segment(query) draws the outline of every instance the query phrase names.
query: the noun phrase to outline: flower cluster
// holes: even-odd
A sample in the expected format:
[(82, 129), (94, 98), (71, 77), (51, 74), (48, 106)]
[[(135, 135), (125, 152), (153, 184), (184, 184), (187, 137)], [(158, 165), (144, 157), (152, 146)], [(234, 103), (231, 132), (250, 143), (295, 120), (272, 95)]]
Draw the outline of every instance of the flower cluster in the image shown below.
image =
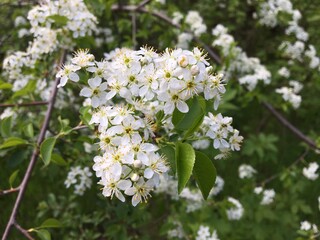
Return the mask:
[[(316, 224), (313, 224), (307, 221), (304, 221), (300, 223), (300, 230), (308, 232), (312, 234), (313, 235), (313, 234), (317, 234), (319, 233), (318, 226), (317, 228)], [(315, 236), (311, 237), (313, 238)]]
[(258, 83), (258, 81), (262, 81), (265, 84), (269, 84), (271, 80), (271, 73), (264, 67), (266, 66), (261, 65), (259, 59), (250, 57), (239, 47), (235, 45), (235, 41), (233, 37), (229, 34), (227, 28), (220, 24), (219, 24), (212, 30), (212, 34), (217, 38), (213, 42), (213, 47), (219, 47), (222, 49), (222, 53), (224, 57), (229, 57), (229, 59), (231, 55), (232, 60), (229, 67), (225, 70), (226, 72), (227, 80), (234, 73), (240, 74), (239, 79), (238, 78), (239, 83), (246, 86), (250, 91), (254, 89)]
[[(34, 37), (29, 46), (25, 52), (16, 52), (4, 59), (3, 66), (10, 81), (14, 81), (13, 91), (17, 91), (25, 87), (28, 82), (35, 77), (24, 69), (35, 69), (37, 61), (41, 60), (45, 55), (51, 53), (59, 48), (63, 48), (70, 45), (70, 41), (72, 37), (75, 38), (87, 35), (91, 35), (92, 31), (96, 29), (96, 17), (90, 13), (82, 0), (69, 1), (63, 0), (58, 1), (48, 1), (40, 6), (36, 6), (30, 10), (27, 17), (31, 25), (30, 31)], [(62, 26), (55, 24), (56, 18), (63, 22)], [(17, 20), (17, 24), (24, 24), (21, 18)]]
[(297, 42), (291, 43), (285, 40), (279, 47), (281, 51), (283, 49), (284, 55), (294, 60), (302, 61), (304, 57), (309, 58), (310, 62), (309, 66), (313, 69), (320, 66), (320, 60), (313, 45), (309, 44), (306, 48), (305, 43), (309, 38), (309, 34), (299, 24), (299, 20), (303, 17), (298, 9), (293, 9), (292, 3), (288, 0), (269, 0), (261, 4), (259, 12), (258, 11), (259, 22), (263, 25), (270, 27), (275, 27), (278, 23), (277, 16), (281, 13), (285, 13), (291, 16), (291, 20), (287, 23), (287, 27), (284, 34), (289, 35), (293, 34)]
[(148, 143), (150, 133), (144, 121), (139, 117), (133, 114), (133, 112), (123, 107), (111, 106), (106, 107), (102, 107), (100, 111), (94, 113), (91, 122), (98, 124), (99, 128), (100, 149), (104, 152), (103, 156), (95, 156), (94, 161), (93, 169), (96, 173), (96, 176), (101, 178), (99, 184), (103, 185), (103, 195), (111, 198), (115, 195), (120, 200), (124, 202), (125, 200), (123, 193), (129, 196), (133, 196), (132, 201), (133, 206), (136, 206), (139, 202), (147, 200), (150, 195), (150, 191), (159, 183), (159, 175), (168, 171), (164, 157), (157, 153), (158, 147), (152, 143)]
[(185, 239), (186, 235), (186, 233), (184, 231), (183, 226), (181, 222), (175, 220), (174, 222), (173, 220), (173, 226), (174, 224), (175, 228), (171, 229), (167, 232), (168, 239), (176, 238), (181, 239)]
[(309, 163), (308, 167), (304, 167), (302, 172), (305, 177), (309, 179), (314, 181), (315, 180), (320, 176), (318, 175), (320, 174), (316, 173), (319, 167), (318, 163), (314, 162), (310, 162), (312, 163)]
[(176, 25), (179, 25), (182, 19), (183, 21), (183, 18), (185, 23), (186, 23), (189, 29), (188, 30), (190, 31), (181, 32), (178, 36), (177, 48), (178, 47), (187, 49), (189, 46), (189, 44), (195, 35), (197, 38), (207, 31), (207, 27), (203, 21), (202, 17), (200, 16), (199, 12), (195, 11), (189, 11), (184, 19), (184, 17), (180, 12), (174, 12), (172, 18), (172, 23)]
[(189, 11), (186, 17), (185, 22), (189, 25), (191, 30), (194, 34), (195, 36), (199, 36), (205, 32), (206, 32), (207, 28), (207, 27), (203, 22), (203, 20), (199, 13), (200, 12), (194, 11)]
[[(173, 133), (172, 115), (175, 109), (183, 113), (189, 112), (188, 100), (200, 94), (207, 100), (213, 100), (215, 110), (218, 106), (225, 89), (222, 75), (212, 75), (212, 68), (206, 60), (203, 52), (196, 48), (191, 51), (179, 49), (173, 50), (167, 50), (161, 55), (149, 48), (142, 48), (138, 51), (126, 49), (118, 49), (106, 55), (106, 59), (99, 62), (94, 60), (94, 56), (86, 50), (81, 50), (76, 53), (70, 64), (66, 64), (56, 75), (61, 78), (59, 87), (64, 86), (70, 80), (77, 83), (80, 79), (78, 72), (81, 68), (85, 70), (92, 76), (88, 80), (88, 85), (82, 88), (80, 95), (87, 98), (94, 109), (90, 123), (98, 126), (99, 145), (103, 154), (94, 158), (95, 163), (93, 168), (96, 172), (97, 177), (101, 178), (99, 183), (103, 185), (103, 195), (111, 197), (115, 196), (122, 201), (126, 201), (124, 195), (132, 196), (132, 203), (135, 207), (139, 202), (147, 200), (151, 192), (159, 183), (160, 176), (168, 170), (165, 158), (158, 153), (159, 148), (153, 140), (156, 133), (164, 132), (168, 135)], [(239, 136), (239, 132), (231, 127), (231, 118), (223, 118), (221, 114), (215, 117), (211, 113), (203, 126), (208, 126), (205, 133), (207, 138), (212, 139), (215, 149), (224, 149), (239, 150), (240, 144), (243, 138)], [(156, 115), (160, 112), (164, 115), (158, 124)]]
[(211, 229), (207, 226), (200, 225), (198, 232), (197, 230), (197, 235), (195, 239), (198, 240), (219, 240), (219, 238), (216, 230), (213, 231), (211, 235), (210, 230)]
[(69, 172), (67, 178), (64, 183), (66, 187), (67, 188), (68, 188), (72, 185), (74, 185), (74, 193), (77, 195), (83, 195), (85, 191), (85, 190), (90, 188), (92, 184), (92, 180), (90, 178), (92, 175), (88, 167), (83, 168), (83, 169), (79, 166), (75, 167), (72, 167)]
[[(211, 140), (214, 148), (220, 150), (221, 154), (217, 155), (215, 159), (218, 159), (226, 157), (230, 151), (240, 151), (240, 145), (243, 139), (243, 137), (239, 135), (239, 131), (235, 129), (231, 126), (232, 121), (232, 117), (223, 117), (220, 113), (215, 116), (210, 111), (207, 116), (205, 116), (204, 120), (197, 134), (202, 140), (196, 140), (194, 144), (196, 147), (201, 144), (206, 147)], [(219, 90), (221, 93), (225, 91), (224, 85), (219, 88)]]
[(246, 178), (252, 178), (255, 173), (257, 173), (257, 171), (251, 166), (246, 164), (242, 164), (242, 166), (241, 164), (238, 170), (239, 174), (239, 178), (243, 179)]
[(260, 195), (262, 192), (262, 199), (260, 204), (263, 205), (267, 205), (271, 204), (274, 200), (275, 195), (275, 191), (272, 189), (264, 189), (261, 187), (257, 187), (254, 189), (254, 193), (258, 195)]
[(259, 20), (260, 24), (265, 25), (271, 27), (275, 27), (278, 23), (277, 17), (280, 12), (288, 13), (289, 14), (293, 13), (292, 3), (288, 0), (268, 0), (267, 2), (263, 2), (260, 7), (260, 9), (258, 13), (259, 17)]
[(295, 109), (299, 108), (299, 107), (301, 103), (301, 96), (299, 95), (297, 95), (301, 90), (303, 87), (304, 86), (300, 83), (292, 80), (292, 81), (289, 82), (290, 87), (282, 87), (275, 90), (277, 94), (278, 93), (281, 94), (283, 99), (291, 104)]
[(230, 197), (228, 197), (228, 202), (232, 204), (233, 206), (226, 210), (226, 213), (229, 220), (240, 220), (242, 217), (244, 213), (244, 209), (242, 205), (237, 199)]

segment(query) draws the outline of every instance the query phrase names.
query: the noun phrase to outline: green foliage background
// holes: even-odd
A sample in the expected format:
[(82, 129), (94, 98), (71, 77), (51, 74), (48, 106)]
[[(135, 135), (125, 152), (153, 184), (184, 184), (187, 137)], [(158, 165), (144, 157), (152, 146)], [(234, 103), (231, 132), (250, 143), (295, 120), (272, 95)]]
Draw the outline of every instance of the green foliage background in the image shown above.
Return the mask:
[[(233, 118), (234, 127), (239, 129), (245, 140), (241, 151), (231, 155), (229, 159), (214, 162), (218, 173), (225, 181), (225, 188), (215, 199), (209, 199), (203, 208), (191, 213), (186, 213), (186, 202), (176, 201), (165, 195), (154, 195), (148, 203), (133, 207), (129, 204), (107, 199), (102, 196), (94, 178), (93, 187), (82, 196), (75, 196), (71, 190), (65, 188), (64, 181), (70, 166), (79, 165), (92, 167), (94, 154), (84, 153), (83, 142), (93, 142), (86, 136), (92, 133), (90, 129), (71, 133), (57, 140), (53, 153), (58, 160), (52, 162), (47, 166), (39, 159), (33, 173), (17, 217), (20, 225), (28, 229), (39, 226), (48, 218), (58, 219), (64, 227), (58, 228), (48, 228), (54, 239), (166, 239), (168, 230), (174, 226), (173, 222), (179, 219), (190, 239), (193, 239), (200, 225), (206, 225), (217, 230), (221, 239), (273, 239), (277, 240), (296, 239), (309, 239), (297, 234), (301, 221), (307, 220), (320, 226), (320, 211), (317, 199), (320, 195), (319, 179), (311, 181), (302, 176), (302, 169), (308, 162), (319, 161), (319, 156), (284, 127), (263, 107), (262, 102), (266, 100), (282, 111), (288, 120), (309, 137), (320, 143), (320, 110), (319, 103), (320, 81), (319, 72), (308, 70), (307, 63), (294, 64), (294, 78), (304, 84), (301, 106), (296, 112), (286, 105), (273, 90), (282, 84), (282, 79), (276, 76), (276, 71), (286, 63), (287, 59), (281, 58), (276, 50), (281, 42), (291, 38), (283, 34), (285, 18), (276, 28), (270, 29), (257, 24), (256, 20), (252, 18), (252, 13), (256, 11), (258, 4), (249, 6), (242, 0), (221, 1), (226, 5), (221, 9), (219, 1), (204, 0), (200, 1), (169, 1), (164, 5), (152, 3), (150, 8), (167, 11), (169, 15), (176, 11), (185, 13), (190, 10), (198, 10), (208, 27), (208, 33), (200, 38), (209, 45), (214, 41), (209, 31), (220, 22), (227, 27), (238, 43), (249, 56), (259, 57), (261, 61), (275, 76), (269, 86), (260, 86), (252, 92), (245, 91), (234, 78), (227, 85), (227, 93), (218, 111)], [(15, 147), (0, 149), (0, 189), (10, 189), (8, 178), (18, 169), (17, 178), (11, 183), (15, 188), (21, 181), (28, 163), (43, 117), (44, 106), (33, 108), (19, 108), (19, 114), (15, 122), (0, 120), (1, 134), (0, 142), (4, 143), (10, 136), (26, 140), (27, 144), (21, 144)], [(133, 46), (130, 14), (121, 11), (111, 12), (110, 6), (117, 1), (88, 0), (87, 3), (92, 12), (99, 18), (100, 25), (112, 29), (115, 40), (109, 44), (105, 44), (100, 48), (95, 47), (94, 37), (88, 37), (78, 40), (78, 48), (89, 47), (98, 59), (103, 57), (102, 53), (110, 51), (116, 47), (129, 47)], [(0, 3), (0, 63), (4, 59), (6, 52), (26, 49), (29, 37), (19, 39), (13, 23), (16, 16), (25, 15), (32, 5), (19, 6), (15, 1), (2, 1)], [(149, 45), (161, 50), (167, 47), (175, 48), (177, 29), (148, 14), (137, 14), (137, 46)], [(305, 1), (293, 0), (293, 6), (301, 11), (303, 17), (301, 23), (310, 35), (310, 41), (320, 52), (319, 25), (320, 2), (309, 0)], [(79, 122), (79, 106), (54, 110), (49, 130), (57, 134), (67, 126), (76, 126)], [(229, 196), (237, 198), (244, 205), (245, 211), (244, 217), (238, 221), (228, 221), (225, 214), (226, 203), (224, 199)], [(0, 232), (3, 232), (16, 197), (15, 193), (0, 197)], [(276, 192), (275, 202), (270, 205), (263, 206), (259, 204), (260, 198), (252, 192), (254, 187), (265, 182), (265, 188), (274, 188)], [(253, 179), (243, 180), (238, 178), (238, 167), (244, 163), (252, 165), (259, 172)], [(12, 96), (12, 91), (9, 89), (1, 91), (0, 102), (14, 102), (19, 98)], [(30, 101), (39, 99), (31, 93), (34, 87), (30, 86), (28, 94), (21, 93), (22, 97)], [(47, 56), (47, 64), (51, 64), (58, 55)], [(21, 239), (21, 235), (13, 230), (11, 239)], [(45, 73), (48, 66), (41, 65), (38, 71)], [(207, 152), (210, 157), (214, 157), (214, 151), (212, 147)], [(292, 165), (305, 152), (304, 160)], [(7, 81), (0, 75), (0, 87)], [(27, 117), (29, 113), (39, 116), (35, 119)], [(79, 88), (69, 87), (77, 95)], [(82, 99), (77, 99), (76, 103), (81, 105)], [(216, 71), (221, 70), (220, 66), (216, 64)], [(48, 72), (48, 76), (54, 77), (54, 73)], [(128, 4), (125, 0), (118, 3)], [(189, 185), (195, 184), (192, 180)]]

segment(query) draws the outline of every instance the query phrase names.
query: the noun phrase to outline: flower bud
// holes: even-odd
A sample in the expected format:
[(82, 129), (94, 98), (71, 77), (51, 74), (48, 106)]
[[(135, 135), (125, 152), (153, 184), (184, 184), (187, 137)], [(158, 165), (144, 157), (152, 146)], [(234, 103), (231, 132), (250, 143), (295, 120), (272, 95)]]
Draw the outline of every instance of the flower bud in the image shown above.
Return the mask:
[(133, 164), (134, 168), (141, 168), (142, 164), (141, 160), (134, 160)]
[(213, 69), (213, 67), (211, 66), (207, 67), (206, 66), (206, 71), (208, 74), (212, 73)]
[(190, 70), (191, 70), (191, 74), (194, 76), (199, 74), (200, 72), (199, 67), (197, 65), (193, 65)]
[(140, 177), (139, 176), (137, 173), (133, 173), (131, 176), (131, 180), (134, 182), (138, 181)]
[(184, 55), (183, 55), (179, 57), (178, 62), (179, 66), (183, 67), (183, 68), (187, 67), (188, 63), (189, 65), (188, 58)]

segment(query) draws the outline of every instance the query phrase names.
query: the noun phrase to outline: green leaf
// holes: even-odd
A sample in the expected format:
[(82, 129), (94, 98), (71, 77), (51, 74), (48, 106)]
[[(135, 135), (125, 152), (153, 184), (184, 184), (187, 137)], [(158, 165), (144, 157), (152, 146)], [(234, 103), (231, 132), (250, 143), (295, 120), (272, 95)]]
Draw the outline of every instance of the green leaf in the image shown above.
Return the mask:
[(39, 230), (35, 230), (35, 231), (40, 239), (43, 240), (51, 240), (51, 235), (49, 231), (45, 229), (41, 229)]
[(51, 156), (51, 161), (56, 164), (60, 166), (67, 166), (67, 162), (61, 157), (61, 155), (53, 153)]
[(173, 147), (167, 145), (163, 147), (159, 150), (160, 154), (166, 155), (165, 156), (167, 159), (170, 165), (171, 170), (175, 173), (176, 172), (175, 155), (175, 151)]
[(40, 150), (41, 156), (43, 160), (45, 165), (47, 166), (50, 162), (53, 149), (56, 142), (56, 137), (50, 137), (46, 139), (41, 143)]
[(8, 118), (5, 118), (1, 121), (0, 130), (2, 136), (5, 137), (9, 137), (11, 135), (12, 119), (11, 117), (6, 117)]
[(51, 19), (52, 20), (59, 26), (63, 26), (67, 24), (68, 20), (68, 18), (64, 16), (59, 15), (55, 14), (57, 15), (52, 15), (48, 17), (47, 18), (47, 19)]
[(180, 113), (176, 108), (175, 110), (172, 117), (172, 121), (175, 126), (176, 129), (179, 130), (186, 131), (184, 138), (185, 136), (185, 138), (189, 136), (195, 132), (201, 124), (204, 118), (206, 105), (204, 99), (200, 97), (195, 97), (189, 101), (188, 102), (189, 108), (189, 112), (184, 114)]
[(33, 124), (31, 123), (30, 123), (26, 125), (23, 130), (24, 130), (25, 135), (30, 138), (33, 138), (34, 136)]
[(37, 228), (37, 229), (48, 228), (58, 228), (62, 227), (62, 226), (61, 222), (56, 219), (52, 218), (50, 218), (46, 220), (38, 227)]
[(7, 89), (11, 89), (12, 88), (12, 84), (8, 83), (0, 83), (0, 90)]
[(9, 183), (11, 189), (12, 187), (12, 186), (18, 174), (19, 170), (19, 169), (15, 171), (10, 175), (9, 179)]
[(2, 149), (12, 147), (19, 145), (24, 145), (29, 143), (25, 140), (17, 137), (11, 137), (7, 139), (6, 139), (4, 143), (1, 146), (0, 144), (0, 149)]
[(181, 112), (180, 112), (176, 107), (172, 115), (172, 122), (174, 126), (177, 126), (182, 120), (185, 115), (185, 114)]
[(191, 176), (195, 161), (195, 153), (193, 147), (189, 144), (187, 143), (177, 142), (176, 145), (175, 157), (176, 161), (176, 167), (178, 178), (178, 193), (180, 194), (183, 189)]
[(193, 170), (193, 174), (198, 185), (201, 191), (204, 198), (206, 200), (211, 190), (214, 185), (216, 178), (216, 170), (212, 162), (208, 157), (208, 156), (201, 152), (197, 151), (196, 152), (196, 157), (194, 166)]
[(84, 124), (88, 126), (90, 129), (94, 129), (94, 126), (91, 124), (89, 124), (90, 120), (91, 120), (92, 116), (89, 112), (91, 108), (92, 107), (88, 106), (86, 107), (81, 107), (80, 110), (80, 118)]

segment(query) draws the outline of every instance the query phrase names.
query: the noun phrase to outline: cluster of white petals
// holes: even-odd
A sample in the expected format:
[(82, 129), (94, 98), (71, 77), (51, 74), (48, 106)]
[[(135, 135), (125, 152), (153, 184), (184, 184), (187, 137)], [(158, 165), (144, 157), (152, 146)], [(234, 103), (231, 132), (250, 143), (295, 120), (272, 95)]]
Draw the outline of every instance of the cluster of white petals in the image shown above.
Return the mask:
[(276, 92), (282, 95), (283, 100), (290, 103), (295, 109), (299, 108), (302, 99), (300, 95), (297, 94), (302, 90), (303, 86), (302, 84), (296, 81), (292, 80), (289, 83), (290, 87), (282, 87), (275, 90)]
[(243, 179), (246, 178), (252, 178), (255, 173), (257, 173), (257, 171), (251, 166), (247, 164), (243, 164), (241, 165), (240, 165), (238, 170), (239, 174), (239, 178)]
[(186, 17), (185, 22), (189, 25), (191, 30), (194, 34), (195, 36), (199, 36), (205, 32), (206, 32), (207, 28), (207, 27), (203, 22), (203, 20), (199, 13), (200, 12), (194, 11), (189, 11)]
[[(14, 82), (13, 91), (17, 91), (25, 87), (30, 80), (34, 78), (27, 69), (35, 69), (37, 61), (41, 60), (44, 56), (53, 52), (59, 48), (63, 48), (67, 45), (70, 45), (70, 40), (81, 36), (90, 35), (96, 28), (96, 17), (91, 14), (82, 0), (60, 0), (58, 1), (46, 1), (42, 4), (33, 8), (29, 11), (27, 19), (31, 25), (30, 31), (33, 35), (33, 39), (25, 52), (16, 52), (6, 57), (3, 63), (3, 67), (10, 81)], [(20, 25), (25, 23), (22, 18), (18, 18), (16, 24)], [(58, 18), (57, 22), (62, 22), (61, 26), (55, 22)]]
[[(220, 114), (214, 115), (210, 111), (207, 116), (205, 116), (203, 121), (196, 135), (201, 140), (196, 140), (193, 144), (195, 147), (201, 149), (201, 145), (207, 147), (212, 142), (213, 149), (219, 149), (220, 153), (214, 158), (219, 159), (227, 157), (230, 151), (240, 151), (240, 146), (243, 140), (243, 137), (239, 135), (239, 131), (231, 126), (233, 118), (229, 117), (224, 117)], [(221, 87), (216, 91), (220, 91), (221, 94), (226, 90), (222, 84)], [(219, 102), (215, 102), (216, 107)]]
[(320, 176), (318, 175), (320, 174), (316, 173), (319, 167), (318, 163), (314, 162), (310, 162), (312, 163), (309, 163), (308, 167), (304, 167), (302, 172), (305, 177), (309, 179), (314, 181), (315, 180)]
[(240, 220), (242, 217), (244, 213), (244, 209), (241, 203), (237, 199), (230, 197), (228, 197), (228, 202), (234, 205), (226, 210), (227, 218), (230, 220)]
[(260, 24), (270, 27), (274, 27), (279, 24), (277, 18), (280, 13), (288, 14), (291, 18), (291, 20), (287, 22), (287, 26), (285, 30), (285, 35), (294, 35), (296, 41), (293, 43), (285, 41), (279, 46), (279, 49), (283, 51), (284, 55), (294, 60), (302, 61), (306, 58), (310, 59), (309, 67), (312, 69), (316, 68), (320, 66), (320, 60), (313, 45), (306, 46), (305, 42), (309, 40), (309, 34), (299, 25), (299, 21), (302, 17), (302, 16), (299, 10), (293, 8), (293, 6), (290, 0), (269, 0), (260, 5), (260, 9), (258, 12), (258, 16)]
[(170, 229), (167, 233), (168, 240), (169, 239), (176, 238), (181, 239), (185, 239), (186, 237), (186, 235), (183, 229), (182, 223), (178, 221), (174, 221), (173, 223), (175, 227), (175, 228)]
[[(103, 187), (103, 195), (110, 197), (116, 196), (120, 201), (125, 201), (125, 195), (132, 196), (132, 203), (135, 207), (140, 201), (147, 201), (151, 191), (159, 185), (159, 180), (162, 174), (168, 171), (166, 159), (158, 153), (159, 148), (155, 140), (157, 132), (163, 132), (169, 136), (175, 131), (172, 122), (172, 116), (175, 110), (184, 113), (189, 112), (188, 100), (200, 95), (207, 100), (213, 100), (215, 109), (217, 109), (222, 95), (225, 91), (224, 83), (221, 74), (216, 75), (212, 74), (212, 68), (206, 60), (203, 52), (196, 48), (191, 51), (179, 49), (167, 50), (161, 54), (147, 48), (142, 48), (138, 51), (126, 49), (117, 49), (109, 54), (101, 61), (95, 61), (94, 56), (86, 50), (80, 50), (76, 52), (70, 63), (65, 65), (56, 75), (61, 79), (59, 87), (63, 86), (70, 80), (77, 83), (80, 79), (78, 71), (83, 68), (89, 74), (88, 85), (82, 88), (80, 95), (87, 98), (93, 109), (90, 124), (95, 124), (98, 128), (99, 145), (103, 154), (94, 158), (95, 163), (93, 168)], [(232, 119), (220, 115), (214, 116), (210, 113), (204, 122), (203, 137), (213, 141), (213, 146), (217, 149), (224, 149), (239, 150), (242, 139), (238, 131), (231, 127)], [(157, 117), (158, 112), (162, 116), (159, 124)]]
[(318, 227), (314, 224), (313, 224), (308, 221), (304, 221), (300, 223), (300, 230), (305, 231), (310, 231), (315, 234), (319, 233)]
[(260, 5), (260, 9), (258, 13), (259, 19), (260, 24), (271, 27), (275, 27), (278, 23), (277, 17), (280, 12), (288, 13), (289, 14), (293, 13), (293, 9), (292, 4), (290, 0), (269, 0), (265, 2), (264, 2)]
[(68, 173), (67, 179), (66, 179), (64, 183), (66, 187), (67, 188), (72, 187), (70, 186), (74, 185), (74, 194), (79, 195), (83, 195), (85, 191), (85, 190), (90, 188), (92, 184), (92, 181), (90, 177), (92, 176), (92, 174), (89, 169), (88, 167), (83, 168), (83, 169), (79, 166), (75, 167), (72, 167)]
[(207, 226), (200, 225), (198, 232), (197, 230), (197, 235), (195, 239), (198, 240), (219, 240), (219, 238), (216, 230), (213, 231), (211, 235), (210, 230), (211, 229)]
[(246, 53), (242, 49), (236, 45), (234, 38), (228, 33), (228, 29), (219, 23), (212, 31), (212, 35), (216, 37), (212, 44), (215, 47), (220, 47), (222, 52), (223, 57), (230, 58), (232, 55), (232, 61), (230, 61), (230, 66), (225, 70), (227, 79), (231, 77), (233, 73), (239, 74), (239, 83), (246, 86), (250, 91), (254, 89), (258, 83), (258, 81), (262, 81), (265, 84), (269, 84), (271, 80), (271, 73), (261, 64), (259, 59), (257, 58), (248, 57)]
[(254, 189), (254, 193), (258, 195), (262, 194), (262, 199), (260, 203), (262, 205), (267, 205), (271, 204), (274, 200), (275, 196), (275, 192), (274, 189), (263, 189), (263, 187), (257, 187)]

